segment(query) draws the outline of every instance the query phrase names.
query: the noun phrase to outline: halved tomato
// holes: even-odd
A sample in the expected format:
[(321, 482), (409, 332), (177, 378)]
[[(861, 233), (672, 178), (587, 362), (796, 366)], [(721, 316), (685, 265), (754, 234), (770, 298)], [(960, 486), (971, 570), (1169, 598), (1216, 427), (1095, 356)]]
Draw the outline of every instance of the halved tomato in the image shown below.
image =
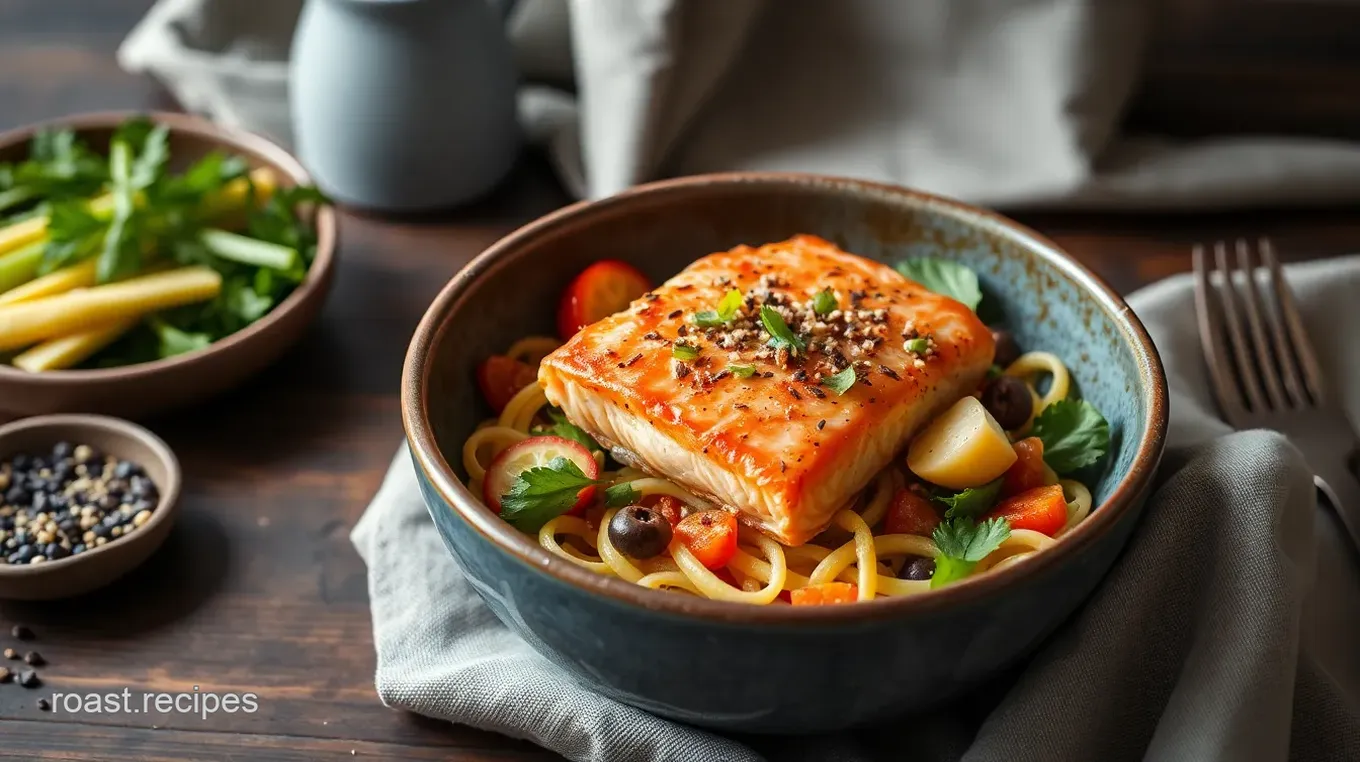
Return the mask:
[(558, 313), (558, 332), (564, 341), (569, 339), (582, 328), (626, 308), (631, 302), (650, 290), (651, 284), (645, 275), (629, 264), (616, 260), (604, 260), (587, 267), (568, 285), (561, 298)]
[(497, 413), (501, 412), (515, 395), (526, 386), (535, 383), (537, 379), (537, 370), (524, 362), (502, 355), (493, 355), (482, 362), (477, 369), (477, 379), (481, 392), (486, 400)]
[[(575, 464), (586, 478), (593, 480), (598, 478), (599, 467), (591, 453), (579, 443), (558, 436), (536, 436), (520, 441), (500, 453), (489, 465), (483, 483), (483, 498), (486, 505), (500, 514), (502, 496), (508, 492), (520, 474), (531, 468), (547, 466), (557, 457), (563, 457)], [(596, 487), (592, 485), (584, 488), (578, 494), (576, 503), (564, 513), (577, 515), (585, 510), (594, 500)]]

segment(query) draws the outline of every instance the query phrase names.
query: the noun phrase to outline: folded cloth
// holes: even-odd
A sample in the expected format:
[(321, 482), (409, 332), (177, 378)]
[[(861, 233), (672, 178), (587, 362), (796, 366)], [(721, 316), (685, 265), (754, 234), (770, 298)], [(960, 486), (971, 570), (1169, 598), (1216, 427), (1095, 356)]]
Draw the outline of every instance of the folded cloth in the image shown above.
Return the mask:
[[(1277, 433), (1233, 432), (1215, 416), (1194, 326), (1191, 282), (1183, 275), (1150, 287), (1129, 299), (1161, 350), (1169, 375), (1171, 420), (1167, 452), (1145, 515), (1121, 558), (1087, 604), (1019, 671), (963, 702), (873, 730), (806, 738), (731, 738), (671, 722), (590, 692), (500, 625), (452, 563), (423, 504), (406, 451), (399, 452), (379, 493), (352, 534), (368, 566), (377, 653), (377, 691), (386, 705), (530, 740), (574, 760), (890, 760), (909, 754), (916, 760), (1156, 761), (1360, 760), (1360, 569), (1332, 513), (1317, 505), (1309, 473), (1297, 450)], [(1347, 328), (1360, 325), (1360, 257), (1294, 266), (1288, 270), (1332, 388), (1342, 391), (1348, 411), (1360, 411), (1360, 347)]]
[[(600, 197), (661, 176), (737, 170), (813, 171), (903, 184), (977, 203), (1014, 208), (1189, 208), (1316, 203), (1360, 198), (1360, 145), (1302, 138), (1244, 138), (1170, 141), (1120, 134), (1119, 123), (1137, 83), (1154, 0), (802, 0), (794, 11), (784, 3), (750, 0), (487, 0), (516, 3), (508, 28), (525, 84), (520, 91), (521, 121), (528, 136), (547, 149), (568, 189), (577, 196)], [(158, 77), (187, 108), (288, 142), (287, 53), (302, 0), (160, 0), (118, 50), (122, 67)]]

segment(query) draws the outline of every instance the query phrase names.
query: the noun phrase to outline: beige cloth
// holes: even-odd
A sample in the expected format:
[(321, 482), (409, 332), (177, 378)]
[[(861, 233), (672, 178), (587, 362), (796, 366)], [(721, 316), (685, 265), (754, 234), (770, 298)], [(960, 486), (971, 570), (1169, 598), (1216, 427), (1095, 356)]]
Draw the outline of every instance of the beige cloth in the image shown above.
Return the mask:
[[(1286, 205), (1360, 198), (1360, 145), (1295, 138), (1229, 139), (1173, 143), (1119, 132), (1120, 118), (1137, 82), (1153, 0), (520, 0), (508, 24), (526, 83), (521, 92), (522, 122), (531, 139), (548, 149), (565, 183), (576, 195), (598, 197), (662, 176), (731, 170), (811, 171), (899, 183), (991, 206), (1070, 208), (1203, 208), (1260, 204)], [(286, 55), (301, 0), (162, 0), (119, 50), (123, 67), (158, 76), (188, 108), (287, 140)]]

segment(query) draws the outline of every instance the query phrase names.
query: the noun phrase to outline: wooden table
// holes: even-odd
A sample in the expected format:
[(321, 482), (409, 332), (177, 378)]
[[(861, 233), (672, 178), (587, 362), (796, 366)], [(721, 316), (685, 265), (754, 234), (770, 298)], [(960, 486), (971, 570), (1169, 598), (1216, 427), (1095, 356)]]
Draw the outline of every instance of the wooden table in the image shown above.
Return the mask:
[[(526, 744), (385, 709), (373, 689), (374, 662), (364, 568), (347, 538), (402, 440), (397, 391), (400, 368), (410, 334), (437, 288), (482, 248), (514, 227), (568, 201), (543, 163), (527, 158), (500, 192), (481, 204), (436, 218), (393, 222), (344, 214), (339, 277), (322, 321), (289, 357), (253, 382), (208, 406), (148, 423), (177, 450), (188, 477), (182, 521), (162, 551), (130, 577), (86, 599), (57, 604), (0, 604), (0, 642), (12, 624), (22, 622), (38, 632), (38, 649), (50, 660), (40, 691), (0, 684), (0, 758), (309, 760), (329, 758), (507, 760), (555, 758)], [(117, 43), (150, 3), (146, 0), (105, 0), (76, 4), (68, 0), (0, 0), (0, 128), (82, 110), (165, 106), (155, 85), (120, 73), (111, 57)], [(1190, 242), (1239, 235), (1272, 234), (1291, 258), (1336, 255), (1360, 246), (1360, 218), (1349, 210), (1185, 216), (1026, 215), (1022, 219), (1049, 235), (1124, 292), (1187, 267)], [(196, 685), (203, 691), (258, 694), (259, 712), (208, 716), (40, 712), (36, 700), (53, 692), (190, 692)]]

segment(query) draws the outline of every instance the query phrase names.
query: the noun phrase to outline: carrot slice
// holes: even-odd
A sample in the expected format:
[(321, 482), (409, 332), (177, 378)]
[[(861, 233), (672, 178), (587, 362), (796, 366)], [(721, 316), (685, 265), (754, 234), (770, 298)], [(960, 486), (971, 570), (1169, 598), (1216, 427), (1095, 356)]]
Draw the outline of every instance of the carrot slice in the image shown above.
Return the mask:
[(1067, 522), (1067, 503), (1061, 485), (1048, 485), (1035, 488), (1003, 500), (985, 518), (1005, 518), (1013, 529), (1027, 529), (1051, 536), (1057, 533)]
[(725, 510), (706, 510), (694, 513), (681, 520), (675, 527), (675, 535), (707, 569), (713, 570), (726, 566), (734, 556), (737, 549), (738, 529), (737, 518)]
[(796, 606), (803, 605), (824, 605), (846, 603), (854, 603), (858, 598), (858, 589), (855, 584), (844, 582), (830, 582), (794, 590), (790, 592), (791, 603)]

